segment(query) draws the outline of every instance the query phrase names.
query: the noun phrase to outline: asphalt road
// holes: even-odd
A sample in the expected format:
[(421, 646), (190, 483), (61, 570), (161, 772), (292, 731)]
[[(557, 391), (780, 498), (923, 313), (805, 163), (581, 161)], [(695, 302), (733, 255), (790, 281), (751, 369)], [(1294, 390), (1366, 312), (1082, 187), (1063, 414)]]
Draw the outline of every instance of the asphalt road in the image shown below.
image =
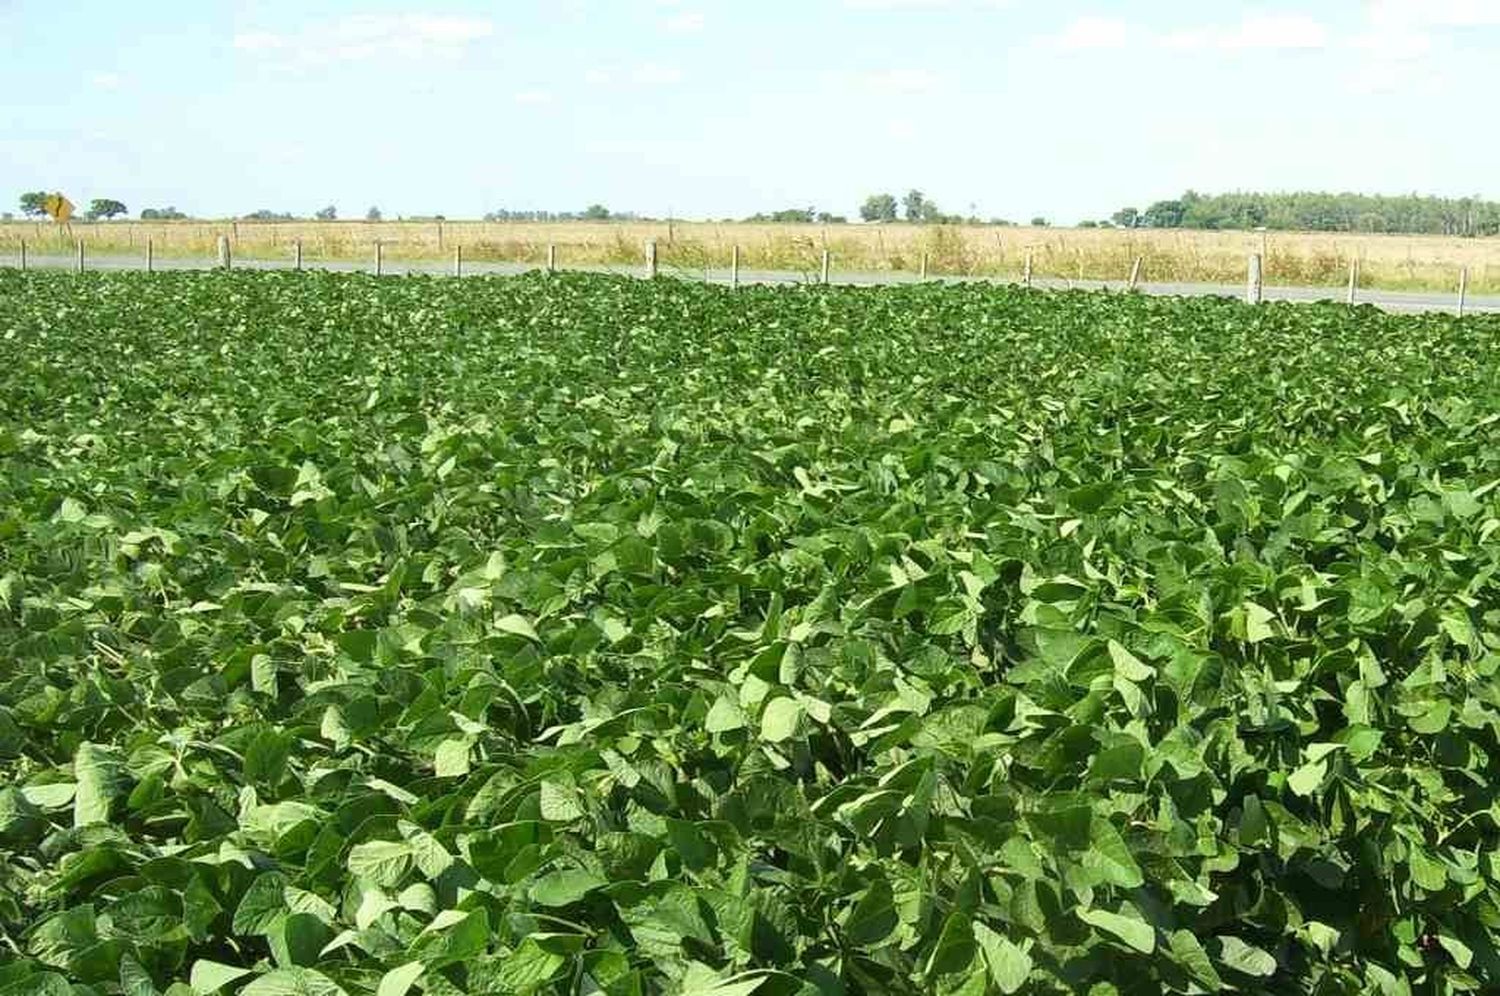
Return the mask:
[[(1396, 313), (1457, 312), (1457, 288), (1451, 294), (1360, 289), (1356, 300)], [(1244, 286), (1189, 283), (1141, 283), (1140, 292), (1162, 296), (1209, 296), (1242, 297)], [(1345, 288), (1273, 287), (1264, 287), (1265, 300), (1301, 302), (1345, 299)], [(888, 272), (832, 272), (831, 282), (842, 285), (894, 285), (920, 282), (916, 274)], [(741, 283), (772, 284), (815, 283), (819, 273), (741, 269)], [(434, 261), (384, 261), (382, 272), (389, 275), (417, 274), (446, 275), (452, 272), (452, 263)], [(1049, 289), (1125, 290), (1125, 281), (1066, 280), (1054, 278), (1036, 278), (1033, 286)], [(535, 264), (464, 261), (463, 275), (514, 275), (538, 269)], [(687, 269), (663, 265), (660, 274), (727, 285), (731, 279), (729, 269)], [(144, 269), (144, 259), (137, 256), (96, 256), (87, 258), (86, 269), (112, 271)], [(157, 258), (154, 264), (157, 270), (205, 270), (215, 265), (211, 259)], [(374, 272), (374, 261), (307, 262), (307, 268), (339, 272)], [(26, 265), (40, 269), (69, 269), (76, 265), (76, 258), (68, 255), (30, 255)], [(1500, 296), (1468, 296), (1465, 307), (1466, 313), (1500, 313)], [(288, 260), (240, 259), (233, 263), (237, 269), (282, 270), (291, 268)], [(643, 266), (570, 266), (567, 270), (642, 275)], [(929, 279), (951, 283), (980, 282), (1014, 282), (999, 278), (938, 276)], [(0, 260), (0, 266), (16, 266), (17, 259)]]

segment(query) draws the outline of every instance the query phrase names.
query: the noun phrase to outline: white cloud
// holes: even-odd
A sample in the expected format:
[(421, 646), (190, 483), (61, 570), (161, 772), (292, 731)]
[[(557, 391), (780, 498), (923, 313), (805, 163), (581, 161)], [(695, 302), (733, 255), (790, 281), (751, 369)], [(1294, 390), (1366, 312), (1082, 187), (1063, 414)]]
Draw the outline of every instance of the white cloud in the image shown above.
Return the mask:
[(1373, 0), (1368, 6), (1369, 19), (1378, 26), (1456, 28), (1490, 26), (1500, 26), (1500, 0)]
[(460, 57), (468, 46), (494, 34), (493, 22), (487, 18), (422, 14), (370, 14), (348, 16), (333, 21), (309, 25), (296, 32), (251, 31), (234, 35), (233, 47), (242, 52), (299, 65), (320, 65), (334, 62), (384, 58), (420, 59)]
[(1061, 49), (1073, 51), (1123, 48), (1129, 43), (1131, 29), (1123, 19), (1099, 16), (1081, 16), (1069, 23), (1060, 34), (1051, 40), (1052, 44)]
[(91, 82), (98, 88), (108, 90), (114, 90), (119, 88), (122, 82), (121, 77), (114, 73), (105, 72), (95, 74), (92, 78)]
[(670, 33), (679, 34), (695, 33), (703, 30), (705, 23), (705, 16), (699, 11), (684, 11), (668, 18), (663, 21), (663, 28)]
[(1245, 16), (1237, 25), (1189, 28), (1168, 33), (1158, 40), (1166, 48), (1190, 51), (1217, 51), (1318, 49), (1327, 46), (1329, 33), (1322, 23), (1306, 14), (1254, 14)]
[(536, 89), (518, 92), (515, 96), (515, 101), (518, 105), (531, 106), (550, 104), (554, 98), (550, 91)]
[(672, 85), (682, 81), (682, 72), (679, 68), (653, 63), (645, 63), (634, 68), (630, 74), (631, 81), (639, 85), (650, 86)]
[(928, 94), (942, 88), (944, 81), (943, 77), (933, 71), (921, 68), (892, 68), (872, 71), (829, 73), (829, 79), (837, 85), (866, 93), (882, 95), (909, 95)]
[(583, 75), (584, 82), (592, 86), (606, 86), (624, 83), (643, 87), (672, 85), (680, 82), (684, 75), (679, 68), (651, 62), (647, 62), (623, 70), (606, 67), (596, 67), (586, 70)]
[(864, 11), (914, 11), (918, 12), (955, 10), (998, 9), (1009, 6), (1010, 0), (844, 0), (844, 7), (851, 10)]

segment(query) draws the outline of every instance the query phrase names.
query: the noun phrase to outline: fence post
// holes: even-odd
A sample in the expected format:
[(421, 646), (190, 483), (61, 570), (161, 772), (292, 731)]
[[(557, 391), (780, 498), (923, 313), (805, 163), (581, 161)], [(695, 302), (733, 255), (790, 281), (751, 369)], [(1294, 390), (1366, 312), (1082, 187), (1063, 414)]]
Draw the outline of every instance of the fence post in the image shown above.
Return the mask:
[(1260, 304), (1263, 298), (1263, 284), (1262, 257), (1260, 253), (1253, 253), (1249, 255), (1248, 266), (1246, 296), (1246, 302), (1253, 305)]
[(20, 240), (19, 249), (19, 255), (20, 271), (25, 272), (27, 268), (27, 245), (24, 238)]
[(444, 248), (443, 243), (443, 223), (441, 219), (436, 222), (437, 236), (437, 247), (440, 252)]
[(1143, 257), (1137, 255), (1133, 262), (1130, 273), (1127, 290), (1132, 292), (1137, 289), (1143, 262)]
[(556, 272), (556, 245), (549, 243), (547, 250), (547, 272), (550, 274)]
[(154, 272), (154, 239), (148, 235), (146, 242), (146, 270), (148, 274)]
[(218, 267), (227, 270), (231, 268), (232, 264), (230, 245), (229, 237), (223, 235), (219, 235), (217, 244), (218, 254)]
[(1022, 281), (1025, 288), (1030, 289), (1032, 285), (1033, 265), (1033, 254), (1032, 250), (1028, 249), (1025, 256)]
[(383, 244), (378, 238), (375, 242), (375, 276), (381, 276), (383, 272)]
[(1458, 317), (1464, 317), (1466, 306), (1466, 299), (1468, 279), (1468, 266), (1463, 266), (1460, 271), (1458, 303)]
[(301, 238), (294, 239), (294, 270), (300, 272), (303, 268), (303, 255)]
[(657, 242), (653, 238), (645, 243), (645, 274), (648, 279), (652, 279), (656, 278), (658, 274), (657, 255)]
[(84, 242), (82, 238), (76, 239), (76, 272), (83, 273), (85, 266), (85, 257)]
[(919, 279), (925, 281), (928, 276), (928, 261), (929, 257), (927, 252), (922, 252), (920, 262)]
[(454, 252), (453, 275), (456, 277), (462, 276), (462, 246), (459, 244), (454, 246)]
[(821, 255), (821, 283), (826, 286), (830, 281), (830, 251), (824, 248)]
[(1359, 280), (1359, 261), (1356, 256), (1355, 258), (1351, 258), (1350, 262), (1346, 302), (1350, 307), (1356, 304), (1356, 296)]
[(730, 284), (731, 290), (737, 290), (739, 285), (740, 250), (737, 244), (732, 247), (731, 261)]

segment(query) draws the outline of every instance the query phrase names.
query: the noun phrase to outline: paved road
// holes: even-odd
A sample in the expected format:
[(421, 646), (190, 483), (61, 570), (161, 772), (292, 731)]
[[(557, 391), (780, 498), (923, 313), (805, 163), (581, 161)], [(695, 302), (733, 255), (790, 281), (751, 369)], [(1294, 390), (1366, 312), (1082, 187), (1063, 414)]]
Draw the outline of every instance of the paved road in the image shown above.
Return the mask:
[[(1357, 299), (1392, 312), (1456, 312), (1457, 294), (1362, 289)], [(1243, 296), (1244, 287), (1193, 283), (1142, 283), (1138, 289), (1147, 294), (1166, 296)], [(1265, 299), (1298, 302), (1345, 299), (1344, 288), (1265, 287)], [(920, 282), (915, 274), (891, 272), (833, 272), (832, 282), (843, 285), (888, 285)], [(741, 269), (740, 278), (743, 283), (775, 284), (812, 283), (818, 280), (818, 273)], [(382, 272), (392, 275), (410, 274), (451, 275), (452, 263), (433, 261), (385, 261)], [(464, 261), (463, 275), (514, 275), (538, 269), (535, 264)], [(1125, 281), (1070, 280), (1037, 277), (1034, 286), (1051, 289), (1125, 290)], [(112, 271), (144, 269), (143, 258), (128, 256), (99, 256), (86, 259), (87, 269)], [(692, 269), (662, 266), (661, 274), (722, 284), (730, 282), (729, 269)], [(205, 259), (157, 258), (154, 266), (160, 270), (200, 270), (212, 268), (215, 263)], [(41, 269), (69, 269), (76, 265), (76, 258), (68, 255), (28, 255), (27, 265)], [(373, 272), (373, 260), (308, 263), (308, 267), (338, 272)], [(1500, 296), (1468, 296), (1466, 313), (1500, 313)], [(289, 269), (289, 260), (239, 259), (234, 264), (237, 268), (263, 270)], [(642, 266), (580, 266), (568, 266), (567, 270), (642, 275)], [(977, 282), (1015, 282), (1007, 278), (945, 277), (930, 278), (950, 283)], [(16, 266), (15, 259), (0, 260), (0, 266)]]

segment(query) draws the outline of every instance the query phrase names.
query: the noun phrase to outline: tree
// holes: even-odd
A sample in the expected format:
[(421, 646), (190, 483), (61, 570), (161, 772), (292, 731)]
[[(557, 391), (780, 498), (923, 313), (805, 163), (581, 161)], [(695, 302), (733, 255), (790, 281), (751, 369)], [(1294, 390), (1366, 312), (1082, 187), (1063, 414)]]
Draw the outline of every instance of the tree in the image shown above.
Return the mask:
[(1155, 228), (1177, 228), (1182, 226), (1186, 209), (1184, 200), (1165, 200), (1156, 202), (1150, 205), (1141, 216), (1141, 223), (1148, 227)]
[(919, 222), (925, 220), (931, 210), (936, 208), (930, 208), (923, 194), (916, 189), (912, 189), (903, 197), (902, 202), (905, 218), (909, 222)]
[(611, 215), (609, 210), (601, 204), (590, 204), (584, 211), (582, 216), (584, 220), (592, 220), (599, 221), (608, 220)]
[(860, 208), (860, 218), (866, 222), (886, 222), (895, 221), (897, 217), (897, 201), (893, 195), (886, 193), (868, 196)]
[(382, 220), (382, 213), (378, 207), (372, 205), (366, 213), (365, 220), (369, 222), (377, 222)]
[(322, 221), (329, 221), (336, 220), (337, 216), (336, 206), (328, 205), (315, 213), (315, 219)]
[(165, 208), (153, 208), (143, 209), (140, 213), (141, 220), (183, 220), (188, 216), (172, 206)]
[(290, 221), (296, 220), (291, 213), (279, 213), (266, 209), (262, 209), (243, 216), (245, 220), (267, 222)]
[(1045, 217), (1039, 216), (1031, 218), (1030, 225), (1033, 227), (1049, 227), (1050, 223)]
[(44, 205), (47, 195), (47, 191), (34, 191), (23, 193), (20, 197), (20, 209), (23, 215), (30, 217), (39, 217), (46, 213)]
[(111, 199), (93, 199), (85, 215), (88, 220), (107, 219), (128, 213), (126, 205), (119, 201)]
[(1122, 228), (1134, 228), (1139, 224), (1140, 216), (1139, 210), (1134, 207), (1126, 207), (1114, 213), (1111, 217), (1112, 222)]

